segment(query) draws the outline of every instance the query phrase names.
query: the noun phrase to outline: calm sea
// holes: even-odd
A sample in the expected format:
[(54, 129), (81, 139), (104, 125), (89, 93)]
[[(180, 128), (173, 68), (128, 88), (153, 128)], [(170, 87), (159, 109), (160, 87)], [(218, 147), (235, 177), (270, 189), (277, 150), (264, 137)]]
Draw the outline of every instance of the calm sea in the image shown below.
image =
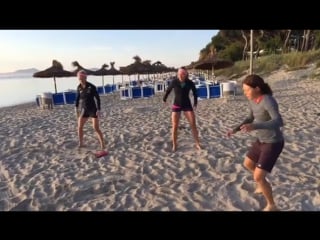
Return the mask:
[[(44, 92), (50, 92), (54, 93), (55, 91), (53, 78), (44, 78), (22, 77), (0, 77), (0, 107), (10, 106), (25, 103), (36, 101), (36, 96)], [(57, 91), (62, 92), (66, 90), (75, 89), (79, 83), (76, 77), (70, 77), (66, 78), (56, 78)], [(88, 81), (98, 86), (102, 86), (102, 76), (88, 76), (87, 82)], [(120, 75), (118, 76), (114, 76), (114, 83), (125, 81), (130, 81), (129, 76), (124, 76)], [(104, 76), (104, 84), (113, 84), (113, 76)], [(131, 75), (131, 80), (135, 79)]]

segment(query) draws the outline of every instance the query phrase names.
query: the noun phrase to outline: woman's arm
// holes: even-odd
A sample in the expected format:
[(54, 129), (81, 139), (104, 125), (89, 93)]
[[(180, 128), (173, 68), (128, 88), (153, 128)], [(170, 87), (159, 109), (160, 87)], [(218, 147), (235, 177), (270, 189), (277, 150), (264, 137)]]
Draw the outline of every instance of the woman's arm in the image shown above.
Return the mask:
[(191, 81), (192, 85), (192, 88), (191, 89), (193, 93), (194, 101), (194, 107), (198, 106), (197, 105), (198, 95), (197, 94), (197, 90), (194, 83)]
[(96, 87), (94, 87), (94, 96), (96, 99), (97, 106), (97, 110), (100, 111), (101, 109), (101, 103), (100, 96), (99, 95)]
[(174, 86), (174, 81), (176, 80), (172, 80), (167, 89), (163, 97), (163, 102), (166, 102), (167, 98), (172, 90)]
[(253, 129), (273, 129), (284, 126), (283, 125), (283, 120), (279, 112), (278, 104), (277, 104), (276, 100), (272, 97), (269, 97), (264, 99), (266, 100), (262, 103), (264, 104), (263, 106), (264, 108), (268, 113), (271, 119), (267, 121), (263, 122), (255, 123), (253, 125)]
[(232, 131), (233, 134), (241, 130), (241, 126), (245, 124), (252, 123), (254, 119), (253, 113), (251, 109), (250, 108), (250, 112), (249, 114), (242, 122), (242, 123), (233, 128)]

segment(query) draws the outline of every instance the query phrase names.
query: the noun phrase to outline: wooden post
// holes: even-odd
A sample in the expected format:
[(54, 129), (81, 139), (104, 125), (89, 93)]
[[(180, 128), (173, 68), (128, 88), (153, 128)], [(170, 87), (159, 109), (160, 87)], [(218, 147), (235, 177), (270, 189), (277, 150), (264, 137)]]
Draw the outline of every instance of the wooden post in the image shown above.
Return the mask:
[(253, 74), (253, 30), (250, 30), (250, 66), (249, 73), (250, 75)]

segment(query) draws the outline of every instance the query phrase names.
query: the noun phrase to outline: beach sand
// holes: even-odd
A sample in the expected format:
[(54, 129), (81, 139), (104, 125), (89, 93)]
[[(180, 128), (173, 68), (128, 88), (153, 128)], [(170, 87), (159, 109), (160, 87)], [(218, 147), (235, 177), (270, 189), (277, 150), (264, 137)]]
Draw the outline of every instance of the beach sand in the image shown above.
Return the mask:
[[(241, 95), (225, 98), (200, 100), (196, 114), (201, 144), (204, 150), (196, 151), (190, 128), (183, 115), (181, 119), (178, 137), (178, 148), (176, 152), (171, 152), (171, 113), (169, 107), (164, 107), (162, 101), (162, 93), (157, 93), (154, 97), (147, 99), (120, 100), (119, 92), (101, 97), (103, 116), (100, 123), (101, 129), (107, 142), (108, 156), (97, 158), (91, 153), (99, 149), (99, 144), (90, 122), (85, 125), (85, 143), (87, 147), (79, 150), (76, 129), (76, 121), (73, 105), (56, 106), (53, 110), (39, 109), (34, 102), (0, 109), (0, 211), (261, 211), (266, 204), (262, 195), (254, 194), (255, 186), (251, 174), (245, 170), (242, 164), (246, 151), (254, 138), (253, 134), (238, 133), (231, 138), (226, 138), (226, 131), (243, 120), (248, 112), (247, 100)], [(268, 75), (265, 79), (273, 89), (285, 122), (284, 133), (286, 142), (282, 154), (268, 178), (273, 188), (275, 201), (281, 211), (320, 211), (320, 79), (313, 80), (309, 77), (311, 72), (307, 70), (288, 72), (281, 70)], [(168, 101), (174, 96), (172, 92)]]

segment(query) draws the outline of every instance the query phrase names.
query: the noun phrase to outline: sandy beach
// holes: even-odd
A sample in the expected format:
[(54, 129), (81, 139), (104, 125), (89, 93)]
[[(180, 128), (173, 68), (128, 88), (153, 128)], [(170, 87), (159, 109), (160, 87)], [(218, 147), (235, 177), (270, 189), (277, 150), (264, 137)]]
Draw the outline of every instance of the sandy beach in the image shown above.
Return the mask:
[[(100, 97), (103, 115), (99, 124), (107, 142), (108, 156), (96, 159), (92, 153), (100, 146), (90, 123), (85, 124), (85, 143), (87, 147), (79, 150), (76, 129), (76, 121), (73, 105), (56, 106), (53, 110), (39, 109), (34, 102), (0, 109), (0, 211), (261, 211), (266, 204), (262, 195), (254, 194), (255, 186), (251, 175), (241, 164), (255, 134), (236, 133), (231, 139), (226, 138), (226, 131), (243, 120), (248, 111), (247, 101), (241, 93), (234, 97), (200, 100), (196, 114), (199, 133), (203, 150), (197, 152), (187, 120), (182, 115), (178, 136), (178, 148), (176, 152), (171, 152), (171, 109), (162, 105), (162, 93), (157, 93), (154, 97), (147, 99), (120, 100), (119, 92)], [(268, 179), (272, 184), (275, 201), (281, 211), (320, 211), (320, 80), (308, 77), (318, 69), (311, 68), (292, 72), (281, 70), (263, 77), (270, 85), (278, 102), (284, 121), (285, 148)], [(168, 100), (173, 98), (172, 92)]]

